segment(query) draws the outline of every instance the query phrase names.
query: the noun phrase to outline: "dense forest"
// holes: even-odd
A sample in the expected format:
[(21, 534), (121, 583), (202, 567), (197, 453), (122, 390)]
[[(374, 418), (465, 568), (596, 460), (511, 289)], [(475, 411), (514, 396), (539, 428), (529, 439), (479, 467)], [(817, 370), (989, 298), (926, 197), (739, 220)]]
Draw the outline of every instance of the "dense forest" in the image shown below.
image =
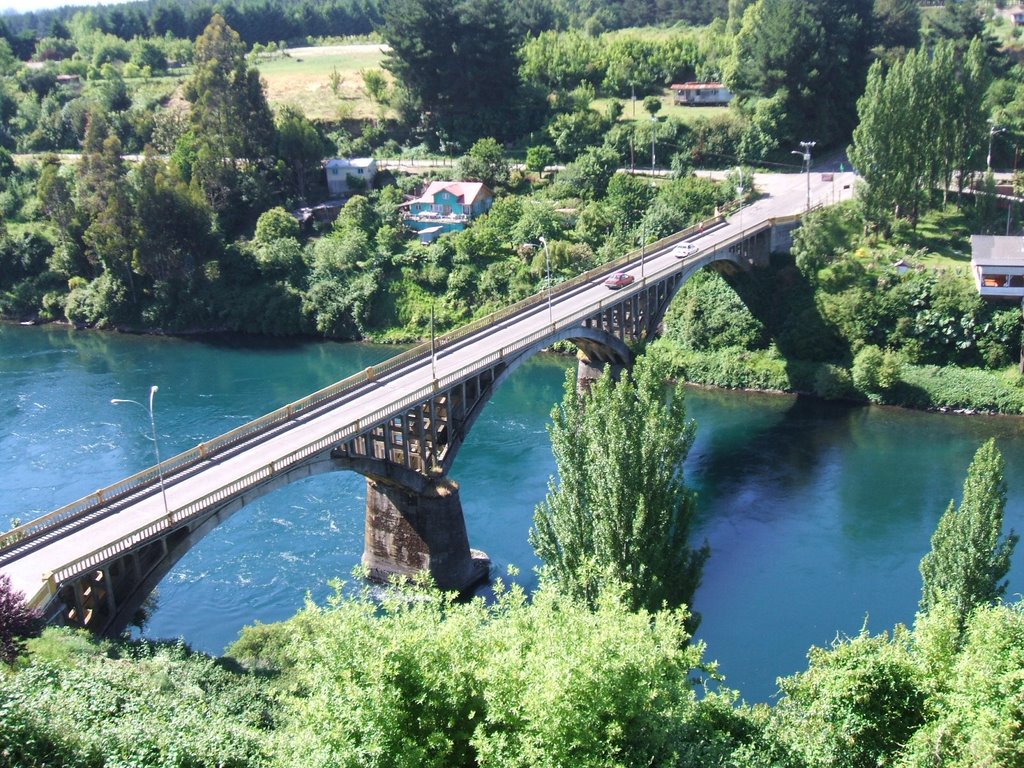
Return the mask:
[[(92, 7), (87, 12), (92, 26), (127, 41), (137, 37), (162, 37), (169, 34), (179, 38), (195, 39), (202, 32), (214, 12), (221, 13), (249, 47), (256, 43), (295, 42), (311, 37), (363, 35), (372, 31), (380, 24), (383, 3), (378, 0), (231, 0), (214, 3), (204, 0), (143, 0)], [(664, 24), (702, 25), (737, 12), (735, 0), (731, 9), (727, 0), (666, 0), (653, 3), (634, 0), (605, 0), (601, 2), (569, 0), (542, 2), (538, 0), (511, 0), (505, 12), (510, 22), (517, 30), (534, 34), (547, 30), (586, 29), (591, 33), (620, 28)], [(68, 24), (81, 10), (68, 6), (63, 8), (6, 16), (3, 21), (7, 28), (5, 35), (20, 57), (27, 58), (35, 41)]]

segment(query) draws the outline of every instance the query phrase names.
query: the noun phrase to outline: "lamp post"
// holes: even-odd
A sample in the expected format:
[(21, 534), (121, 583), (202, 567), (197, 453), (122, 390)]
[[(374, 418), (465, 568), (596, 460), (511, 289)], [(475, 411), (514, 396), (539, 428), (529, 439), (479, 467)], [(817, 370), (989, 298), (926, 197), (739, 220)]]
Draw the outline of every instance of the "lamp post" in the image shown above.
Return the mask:
[(154, 412), (154, 397), (158, 390), (158, 386), (154, 385), (150, 388), (148, 407), (142, 403), (135, 400), (115, 398), (111, 400), (111, 404), (117, 405), (127, 403), (134, 404), (148, 411), (151, 427), (152, 437), (156, 457), (159, 481), (161, 494), (166, 516), (170, 515), (169, 509), (166, 497), (164, 480), (158, 443)]
[[(743, 179), (741, 166), (736, 169), (739, 181), (736, 187), (736, 192), (739, 203), (738, 214), (738, 221), (740, 228), (742, 238), (743, 232), (743, 225), (742, 221), (743, 217), (743, 202), (744, 189), (742, 181)], [(745, 241), (745, 237), (741, 242), (741, 257), (742, 259)]]
[(435, 316), (435, 310), (433, 300), (431, 303), (430, 326), (430, 332), (431, 364), (432, 378), (436, 381), (437, 377), (436, 370), (436, 358), (435, 335), (435, 328), (434, 324)]
[(550, 259), (547, 239), (543, 235), (538, 238), (542, 244), (544, 249), (546, 262), (547, 286), (547, 303), (549, 319), (549, 324), (553, 324), (551, 301), (551, 278)]
[(641, 247), (641, 257), (640, 261), (641, 271), (641, 280), (645, 280), (644, 271), (646, 236), (646, 217), (642, 217)]
[(811, 149), (816, 145), (816, 141), (800, 141), (802, 151), (793, 150), (791, 153), (802, 157), (805, 169), (807, 179), (806, 208), (809, 212), (810, 206), (810, 178), (809, 174), (811, 161)]
[(655, 157), (656, 159), (655, 148), (657, 117), (653, 113), (651, 116), (652, 125), (651, 148), (651, 173), (652, 183), (653, 185), (655, 174)]

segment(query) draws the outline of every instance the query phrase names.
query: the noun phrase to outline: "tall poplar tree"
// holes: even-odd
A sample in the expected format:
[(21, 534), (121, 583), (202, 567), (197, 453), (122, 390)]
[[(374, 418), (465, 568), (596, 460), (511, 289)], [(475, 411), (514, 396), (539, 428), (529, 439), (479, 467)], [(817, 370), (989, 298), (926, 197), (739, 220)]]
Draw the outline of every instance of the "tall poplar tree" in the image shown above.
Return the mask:
[(920, 608), (925, 612), (943, 603), (953, 607), (962, 631), (972, 611), (979, 606), (995, 603), (1004, 593), (1007, 586), (1006, 576), (1018, 537), (1013, 531), (1004, 536), (1002, 532), (1006, 499), (1005, 464), (994, 440), (990, 439), (978, 449), (968, 471), (959, 508), (951, 501), (932, 538), (931, 550), (919, 563), (924, 585)]
[(915, 222), (922, 208), (930, 203), (927, 190), (951, 188), (954, 183), (965, 184), (968, 172), (984, 164), (984, 143), (988, 130), (983, 102), (990, 78), (981, 41), (975, 39), (962, 56), (951, 41), (941, 41), (932, 48), (913, 51), (887, 69), (881, 61), (872, 64), (863, 96), (858, 102), (859, 120), (848, 155), (867, 183), (858, 190), (870, 220), (883, 225), (891, 218), (906, 218)]
[(567, 373), (564, 399), (552, 412), (551, 439), (559, 476), (550, 480), (548, 495), (535, 511), (530, 540), (545, 567), (545, 574), (563, 590), (594, 604), (604, 587), (623, 588), (632, 608), (652, 610), (690, 604), (709, 553), (707, 545), (695, 550), (688, 545), (696, 500), (684, 483), (682, 465), (692, 444), (696, 426), (687, 420), (681, 393), (666, 393), (661, 369), (644, 358), (616, 384), (607, 372), (585, 393), (578, 392), (574, 372)]

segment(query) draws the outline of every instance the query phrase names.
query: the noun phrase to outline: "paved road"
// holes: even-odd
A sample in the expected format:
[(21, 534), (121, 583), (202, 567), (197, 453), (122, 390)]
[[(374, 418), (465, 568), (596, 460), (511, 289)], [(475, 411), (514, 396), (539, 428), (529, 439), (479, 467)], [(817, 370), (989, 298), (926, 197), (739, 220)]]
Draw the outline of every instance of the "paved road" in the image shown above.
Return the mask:
[[(430, 359), (410, 363), (392, 375), (386, 385), (371, 383), (361, 387), (357, 394), (343, 397), (322, 411), (295, 419), (288, 427), (262, 440), (254, 447), (208, 461), (202, 471), (194, 472), (179, 481), (169, 478), (165, 493), (170, 510), (181, 508), (276, 460), (328, 436), (347, 425), (416, 392), (433, 379)], [(78, 559), (165, 516), (162, 495), (153, 492), (119, 512), (70, 533), (1, 567), (11, 578), (14, 587), (31, 598), (39, 591), (46, 574)], [(456, 372), (498, 350), (550, 326), (546, 303), (530, 307), (512, 320), (505, 320), (493, 329), (476, 334), (442, 352), (435, 361), (437, 379)], [(764, 185), (771, 194), (734, 214), (726, 223), (690, 240), (703, 251), (768, 219), (798, 213), (807, 205), (807, 180), (805, 176), (786, 175)], [(610, 292), (599, 280), (552, 302), (551, 313), (555, 322), (582, 310), (597, 308)], [(642, 274), (651, 278), (686, 266), (664, 250), (647, 254), (642, 266), (639, 259), (622, 268), (638, 279), (632, 288), (640, 286)], [(819, 174), (810, 174), (811, 203), (825, 203), (851, 194), (852, 174), (846, 174), (824, 182)]]

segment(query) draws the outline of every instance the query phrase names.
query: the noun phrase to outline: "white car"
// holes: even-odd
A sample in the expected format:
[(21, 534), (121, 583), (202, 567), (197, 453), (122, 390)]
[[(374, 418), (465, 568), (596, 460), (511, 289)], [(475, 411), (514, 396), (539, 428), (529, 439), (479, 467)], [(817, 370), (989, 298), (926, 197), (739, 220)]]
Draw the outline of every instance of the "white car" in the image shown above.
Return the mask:
[(694, 243), (679, 243), (672, 249), (671, 254), (680, 260), (694, 255), (700, 250)]

